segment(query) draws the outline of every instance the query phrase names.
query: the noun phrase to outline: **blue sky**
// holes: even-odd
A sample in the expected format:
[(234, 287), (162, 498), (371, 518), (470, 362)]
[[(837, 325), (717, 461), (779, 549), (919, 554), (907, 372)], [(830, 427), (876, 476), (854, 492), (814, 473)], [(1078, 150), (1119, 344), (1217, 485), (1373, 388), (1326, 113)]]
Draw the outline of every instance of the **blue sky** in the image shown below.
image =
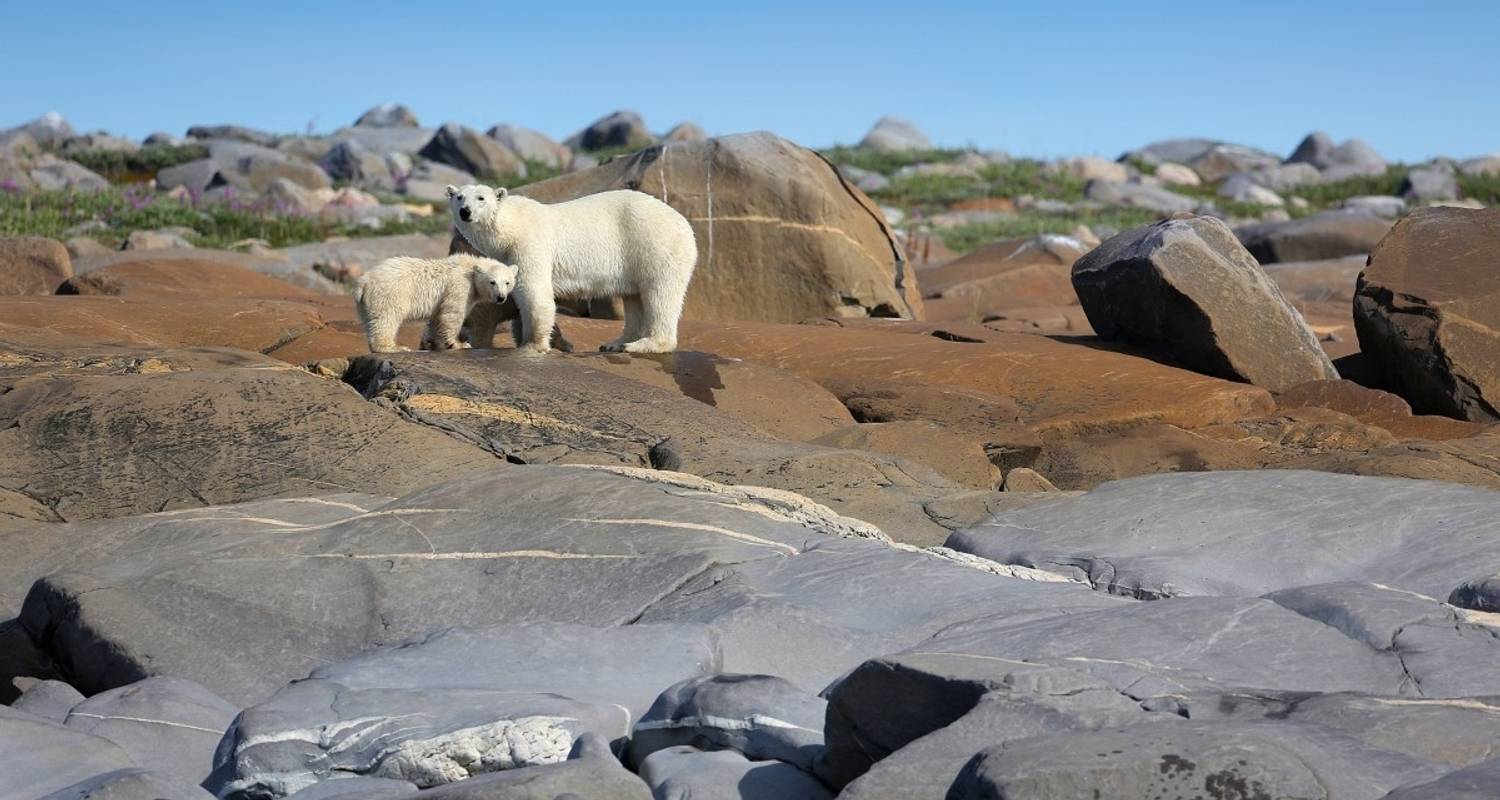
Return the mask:
[(810, 146), (857, 141), (877, 117), (890, 112), (912, 119), (940, 145), (971, 145), (1036, 156), (1095, 153), (1109, 156), (1154, 139), (1198, 134), (1256, 145), (1285, 154), (1311, 129), (1364, 138), (1390, 159), (1417, 160), (1439, 154), (1463, 156), (1500, 151), (1499, 2), (1160, 2), (719, 3), (466, 2), (435, 3), (335, 0), (302, 2), (13, 2), (6, 3), (5, 76), (0, 79), (0, 127), (57, 109), (79, 129), (103, 129), (139, 137), (158, 129), (180, 134), (191, 124), (233, 122), (276, 131), (333, 130), (380, 101), (406, 102), (427, 125), (452, 120), (479, 127), (510, 121), (562, 138), (610, 110), (634, 107), (657, 132), (688, 119), (717, 134), (765, 128)]

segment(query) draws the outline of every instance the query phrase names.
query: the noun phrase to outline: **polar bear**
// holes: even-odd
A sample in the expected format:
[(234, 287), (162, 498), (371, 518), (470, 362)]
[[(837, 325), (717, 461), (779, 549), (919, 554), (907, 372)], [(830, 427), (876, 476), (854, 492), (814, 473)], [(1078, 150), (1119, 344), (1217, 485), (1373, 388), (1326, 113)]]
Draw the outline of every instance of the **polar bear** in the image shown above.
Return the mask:
[(515, 263), (519, 271), (517, 297), (525, 340), (517, 342), (524, 350), (547, 352), (556, 314), (556, 299), (581, 299), (620, 296), (624, 305), (624, 329), (620, 337), (600, 347), (607, 352), (662, 353), (676, 349), (677, 327), (697, 258), (697, 247), (692, 227), (682, 215), (655, 197), (631, 190), (608, 191), (557, 204), (546, 204), (485, 185), (446, 186), (454, 221), (461, 235), (480, 252)]
[(354, 296), (370, 350), (378, 353), (410, 350), (395, 344), (395, 335), (402, 322), (419, 319), (428, 320), (428, 328), (424, 335), (434, 350), (457, 348), (459, 330), (470, 309), (478, 302), (503, 302), (516, 285), (517, 268), (489, 258), (460, 254), (437, 259), (398, 257), (381, 262), (358, 280)]

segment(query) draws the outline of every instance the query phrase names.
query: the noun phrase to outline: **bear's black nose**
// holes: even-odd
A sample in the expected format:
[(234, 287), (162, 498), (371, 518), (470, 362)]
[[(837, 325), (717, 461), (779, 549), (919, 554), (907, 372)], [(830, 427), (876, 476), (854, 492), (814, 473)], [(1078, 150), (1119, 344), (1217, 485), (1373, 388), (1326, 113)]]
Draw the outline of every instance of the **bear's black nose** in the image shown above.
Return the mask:
[(472, 215), (472, 213), (470, 209), (466, 207), (460, 209), (459, 214), (461, 220), (465, 221), (469, 221)]

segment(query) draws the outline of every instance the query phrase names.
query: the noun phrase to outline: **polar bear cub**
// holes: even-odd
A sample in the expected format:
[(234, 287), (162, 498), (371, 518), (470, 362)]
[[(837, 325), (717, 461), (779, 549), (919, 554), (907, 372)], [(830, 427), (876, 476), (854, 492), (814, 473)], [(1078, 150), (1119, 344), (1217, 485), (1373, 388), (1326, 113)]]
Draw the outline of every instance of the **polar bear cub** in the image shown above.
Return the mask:
[(481, 253), (516, 264), (518, 271), (517, 301), (523, 330), (517, 344), (528, 351), (545, 352), (549, 349), (558, 299), (587, 299), (619, 296), (623, 299), (625, 321), (621, 336), (599, 348), (609, 352), (662, 353), (676, 350), (678, 324), (697, 259), (697, 243), (690, 223), (669, 205), (647, 194), (629, 190), (607, 191), (556, 204), (546, 204), (485, 185), (446, 186), (454, 222), (461, 235)]
[(400, 324), (410, 320), (428, 320), (428, 327), (423, 340), (430, 340), (434, 351), (458, 347), (459, 331), (468, 313), (477, 302), (503, 302), (516, 285), (517, 268), (493, 259), (463, 254), (456, 254), (437, 259), (398, 257), (381, 262), (358, 280), (354, 297), (370, 350), (378, 353), (410, 350), (395, 344), (395, 337)]

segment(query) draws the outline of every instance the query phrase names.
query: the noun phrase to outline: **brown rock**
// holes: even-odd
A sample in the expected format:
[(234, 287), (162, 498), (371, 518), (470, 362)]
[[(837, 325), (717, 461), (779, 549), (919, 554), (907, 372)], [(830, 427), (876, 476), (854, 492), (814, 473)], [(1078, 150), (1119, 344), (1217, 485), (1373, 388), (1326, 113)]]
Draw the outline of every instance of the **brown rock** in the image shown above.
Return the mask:
[(860, 450), (890, 454), (923, 464), (961, 485), (968, 487), (994, 489), (999, 482), (1001, 472), (988, 459), (983, 441), (954, 432), (936, 423), (923, 420), (876, 423), (856, 423), (814, 439), (810, 443), (836, 448)]
[(52, 294), (62, 282), (73, 275), (71, 259), (65, 246), (51, 238), (29, 237), (0, 238), (0, 295), (41, 295)]
[(518, 175), (523, 177), (527, 174), (524, 162), (500, 142), (470, 128), (450, 123), (440, 128), (418, 154), (425, 158), (454, 167), (481, 178), (491, 178)]
[(1056, 434), (1044, 435), (1044, 448), (1033, 468), (1058, 487), (1069, 490), (1086, 490), (1105, 482), (1136, 476), (1170, 472), (1188, 472), (1261, 468), (1267, 460), (1259, 443), (1249, 445), (1165, 424), (1147, 424), (1122, 430), (1078, 436)]
[(1335, 452), (1311, 455), (1274, 464), (1277, 468), (1317, 470), (1350, 474), (1446, 481), (1500, 490), (1500, 427), (1492, 426), (1489, 430), (1476, 436), (1439, 442), (1425, 441), (1408, 441), (1379, 448), (1366, 452)]
[(1058, 488), (1041, 474), (1029, 468), (1022, 467), (1006, 472), (1002, 491), (1009, 492), (1058, 492)]
[(1419, 439), (1442, 440), (1461, 438), (1477, 434), (1487, 429), (1486, 425), (1455, 420), (1446, 417), (1427, 415), (1414, 416), (1406, 400), (1388, 392), (1368, 388), (1347, 380), (1311, 382), (1294, 387), (1277, 396), (1278, 405), (1284, 409), (1311, 407), (1325, 408), (1347, 414), (1363, 423), (1385, 429), (1400, 439)]
[(1352, 307), (1354, 290), (1358, 275), (1365, 265), (1365, 256), (1351, 256), (1343, 258), (1306, 262), (1271, 263), (1264, 266), (1265, 271), (1312, 328), (1324, 350), (1332, 360), (1358, 352), (1358, 342), (1353, 323)]
[(91, 295), (116, 296), (122, 294), (127, 287), (124, 281), (116, 276), (100, 272), (83, 275), (76, 275), (63, 282), (56, 290), (57, 295)]
[(919, 384), (871, 378), (867, 379), (826, 379), (824, 384), (848, 409), (855, 419), (862, 423), (882, 423), (908, 421), (924, 421), (938, 424), (954, 434), (981, 445), (988, 461), (1003, 470), (1032, 463), (1040, 449), (1041, 439), (1021, 421), (1021, 408), (1009, 399), (980, 391), (949, 386)]
[(1237, 421), (1230, 426), (1271, 446), (1267, 451), (1268, 458), (1281, 459), (1294, 454), (1299, 455), (1332, 451), (1364, 451), (1396, 443), (1395, 437), (1384, 429), (1365, 424), (1351, 416), (1329, 409), (1312, 407), (1289, 410), (1270, 417)]
[(991, 244), (941, 266), (920, 270), (918, 274), (925, 296), (926, 319), (980, 321), (1010, 309), (1020, 308), (1076, 306), (1078, 301), (1070, 279), (1070, 266), (1089, 249), (1070, 237), (1041, 235), (1028, 239), (1009, 240)]
[(1420, 208), (1400, 220), (1370, 256), (1370, 263), (1359, 279), (1354, 309), (1361, 349), (1417, 411), (1483, 422), (1500, 421), (1500, 261), (1500, 209)]
[(158, 347), (232, 347), (258, 352), (269, 352), (326, 325), (315, 309), (304, 303), (254, 299), (214, 299), (186, 294), (176, 301), (154, 299), (134, 300), (127, 297), (83, 296), (18, 297), (0, 298), (0, 319), (15, 326), (52, 330), (81, 340)]
[(606, 190), (632, 188), (663, 199), (689, 219), (697, 236), (699, 259), (686, 302), (685, 318), (697, 320), (756, 320), (790, 322), (826, 314), (921, 318), (922, 305), (914, 274), (907, 267), (878, 207), (814, 152), (765, 132), (654, 146), (592, 168), (524, 187), (520, 192), (543, 202), (555, 203)]
[(1123, 233), (1104, 242), (1077, 262), (1072, 269), (1073, 284), (1094, 330), (1104, 339), (1125, 341), (1173, 356), (1187, 366), (1209, 374), (1279, 390), (1310, 380), (1339, 377), (1308, 325), (1221, 220), (1208, 217), (1169, 220)]
[(1257, 223), (1237, 228), (1235, 234), (1259, 263), (1315, 261), (1369, 253), (1391, 227), (1391, 221), (1374, 215), (1342, 211), (1330, 211), (1284, 222)]

